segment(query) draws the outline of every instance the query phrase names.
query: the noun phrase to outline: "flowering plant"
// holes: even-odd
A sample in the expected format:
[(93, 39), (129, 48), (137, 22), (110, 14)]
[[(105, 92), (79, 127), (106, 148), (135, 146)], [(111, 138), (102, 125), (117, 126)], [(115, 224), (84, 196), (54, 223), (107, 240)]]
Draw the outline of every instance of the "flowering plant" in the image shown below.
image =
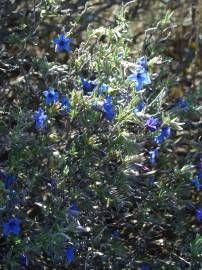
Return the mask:
[[(126, 19), (128, 4), (121, 8), (113, 27), (88, 28), (85, 33), (85, 39), (79, 42), (77, 38), (76, 27), (78, 23), (72, 24), (67, 31), (54, 31), (47, 45), (44, 54), (40, 59), (35, 55), (31, 55), (29, 72), (23, 75), (22, 81), (17, 82), (11, 107), (9, 97), (5, 96), (5, 104), (0, 105), (6, 116), (1, 122), (2, 134), (6, 141), (4, 151), (8, 154), (1, 167), (0, 182), (0, 241), (3, 247), (0, 257), (0, 269), (16, 269), (20, 266), (32, 269), (64, 269), (182, 269), (196, 269), (202, 265), (199, 261), (201, 246), (201, 238), (199, 229), (202, 219), (201, 200), (191, 200), (191, 196), (200, 195), (201, 171), (201, 162), (197, 156), (187, 170), (186, 163), (193, 161), (190, 156), (177, 162), (175, 158), (175, 151), (179, 143), (178, 136), (183, 130), (182, 125), (187, 129), (186, 117), (190, 112), (189, 104), (180, 97), (175, 103), (167, 100), (170, 84), (165, 74), (170, 60), (161, 56), (155, 45), (159, 33), (165, 33), (172, 23), (168, 14), (157, 25), (156, 30), (152, 34), (155, 39), (148, 42), (149, 49), (138, 49), (132, 46), (129, 23)], [(10, 44), (17, 47), (22, 57), (30, 45), (33, 49), (37, 44), (27, 38), (22, 43)], [(44, 1), (42, 7), (47, 15), (56, 1)], [(34, 40), (39, 25), (35, 23), (35, 28), (29, 36)], [(45, 22), (41, 18), (38, 23), (44, 26)], [(51, 2), (50, 9), (46, 7)]]

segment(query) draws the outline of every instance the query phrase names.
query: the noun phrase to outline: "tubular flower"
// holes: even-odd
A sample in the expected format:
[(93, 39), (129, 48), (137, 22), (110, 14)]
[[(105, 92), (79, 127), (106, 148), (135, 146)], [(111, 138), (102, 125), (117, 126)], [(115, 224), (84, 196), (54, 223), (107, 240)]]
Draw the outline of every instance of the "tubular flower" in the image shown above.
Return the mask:
[(94, 89), (97, 85), (97, 82), (95, 81), (89, 81), (86, 79), (84, 79), (81, 75), (80, 77), (82, 84), (85, 95), (86, 94), (92, 95), (92, 93)]
[(112, 101), (112, 96), (107, 96), (103, 105), (104, 113), (105, 111), (105, 116), (107, 120), (112, 121), (113, 117), (114, 119), (115, 114)]
[(162, 133), (161, 131), (160, 135), (155, 137), (154, 140), (157, 144), (160, 144), (166, 140), (164, 139), (167, 139), (171, 134), (171, 128), (168, 126), (162, 128)]
[(70, 263), (74, 261), (75, 257), (74, 253), (75, 251), (75, 247), (73, 246), (71, 246), (67, 248), (66, 251), (66, 256), (68, 263)]
[(69, 113), (71, 110), (71, 105), (68, 99), (64, 96), (62, 96), (61, 99), (62, 107), (64, 107), (65, 108), (67, 113)]

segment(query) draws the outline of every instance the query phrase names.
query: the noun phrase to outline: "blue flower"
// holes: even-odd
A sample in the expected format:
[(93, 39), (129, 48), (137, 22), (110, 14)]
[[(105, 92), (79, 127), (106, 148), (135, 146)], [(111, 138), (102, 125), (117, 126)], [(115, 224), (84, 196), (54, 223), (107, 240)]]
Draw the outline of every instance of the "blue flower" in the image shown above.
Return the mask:
[(147, 65), (147, 61), (145, 57), (146, 56), (144, 56), (140, 57), (137, 61), (137, 64), (145, 68)]
[(105, 114), (106, 119), (110, 121), (112, 121), (113, 117), (114, 119), (115, 114), (112, 101), (112, 96), (107, 96), (104, 102), (103, 107)]
[(70, 206), (68, 210), (70, 214), (74, 216), (78, 216), (80, 214), (81, 210), (80, 210), (75, 202), (73, 202)]
[(115, 230), (112, 232), (112, 236), (115, 238), (119, 238), (120, 236), (120, 231), (119, 230)]
[(68, 114), (71, 110), (71, 105), (68, 99), (64, 96), (62, 96), (61, 99), (62, 106), (65, 107), (65, 108)]
[(146, 104), (142, 101), (140, 101), (134, 109), (134, 113), (136, 113), (140, 112), (144, 109), (145, 105)]
[(199, 180), (197, 179), (192, 179), (191, 181), (193, 185), (194, 185), (197, 192), (199, 192), (201, 187), (200, 184)]
[(201, 181), (202, 179), (202, 170), (200, 170), (200, 171), (196, 173), (196, 174)]
[(188, 104), (187, 103), (182, 97), (179, 97), (177, 100), (176, 108), (179, 109), (179, 108), (183, 110), (184, 111), (188, 110), (187, 109)]
[(5, 188), (6, 190), (12, 187), (13, 187), (14, 184), (16, 180), (16, 177), (14, 176), (5, 176)]
[(50, 179), (49, 184), (50, 188), (52, 192), (56, 192), (57, 188), (57, 180), (53, 178), (54, 179)]
[(158, 154), (158, 149), (157, 148), (149, 152), (149, 157), (151, 164), (156, 164), (156, 158)]
[(56, 52), (60, 52), (64, 50), (68, 52), (71, 52), (72, 50), (71, 46), (70, 48), (70, 42), (71, 44), (72, 40), (73, 39), (65, 37), (65, 36), (62, 32), (57, 39), (56, 37), (54, 40), (55, 45), (56, 43)]
[(202, 158), (200, 158), (200, 161), (198, 165), (199, 170), (201, 170), (202, 172)]
[(68, 263), (70, 263), (74, 261), (75, 257), (74, 252), (75, 254), (75, 247), (73, 246), (69, 247), (66, 249), (66, 256)]
[(15, 218), (13, 218), (9, 220), (8, 223), (4, 223), (3, 226), (3, 234), (6, 238), (9, 234), (13, 234), (15, 235), (19, 234), (21, 230), (20, 226), (20, 222), (21, 223), (19, 219)]
[(171, 128), (168, 126), (164, 127), (162, 129), (162, 133), (166, 139), (168, 137), (171, 135)]
[(85, 79), (81, 76), (80, 77), (82, 84), (84, 92), (88, 94), (92, 94), (92, 93), (94, 89), (97, 85), (97, 82), (95, 81), (89, 81)]
[(102, 95), (104, 92), (106, 94), (108, 92), (109, 86), (108, 85), (103, 83), (100, 87), (98, 91), (98, 96)]
[(150, 268), (147, 264), (143, 264), (141, 268), (141, 270), (150, 270)]
[(29, 263), (29, 262), (28, 258), (26, 254), (21, 254), (19, 258), (20, 264), (23, 266), (27, 267)]
[(118, 58), (121, 59), (123, 58), (124, 54), (125, 53), (121, 52), (119, 53), (118, 54)]
[(156, 182), (156, 180), (154, 176), (149, 176), (148, 178), (148, 182), (151, 186), (152, 185)]
[(160, 135), (155, 137), (154, 140), (157, 144), (160, 144), (164, 142), (165, 138), (163, 134), (161, 133)]
[(154, 140), (157, 144), (160, 144), (167, 138), (171, 135), (171, 128), (168, 126), (165, 127), (164, 128), (163, 126), (162, 131), (160, 135), (155, 137)]
[(47, 90), (43, 92), (45, 97), (46, 97), (45, 103), (47, 104), (45, 105), (48, 105), (52, 103), (56, 103), (58, 100), (59, 95), (58, 92), (53, 89), (47, 89)]
[(200, 222), (202, 219), (202, 208), (198, 208), (197, 210), (196, 208), (196, 219)]
[(34, 116), (35, 122), (36, 120), (35, 127), (36, 128), (45, 128), (45, 124), (44, 122), (46, 121), (47, 117), (47, 115), (45, 115), (43, 109), (41, 108), (40, 107)]
[(127, 79), (134, 82), (135, 84), (136, 90), (139, 91), (143, 88), (143, 85), (147, 85), (152, 83), (151, 82), (149, 75), (148, 76), (147, 72), (144, 67), (143, 67), (139, 65), (138, 65), (134, 71), (134, 73), (129, 76), (128, 77)]
[(157, 125), (159, 124), (159, 120), (156, 118), (151, 117), (147, 120), (146, 125), (146, 127), (151, 131), (156, 131), (157, 129)]

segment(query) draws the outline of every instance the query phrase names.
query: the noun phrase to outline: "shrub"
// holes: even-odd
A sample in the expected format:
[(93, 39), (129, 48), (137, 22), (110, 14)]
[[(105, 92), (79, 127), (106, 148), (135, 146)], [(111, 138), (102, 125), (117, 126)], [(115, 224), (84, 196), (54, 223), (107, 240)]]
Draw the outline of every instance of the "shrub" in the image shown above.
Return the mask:
[[(155, 41), (172, 29), (171, 14), (167, 13), (155, 28), (147, 30), (144, 44), (141, 52), (133, 47), (130, 37), (130, 25), (125, 16), (127, 5), (121, 9), (114, 25), (110, 27), (88, 28), (85, 39), (78, 45), (76, 41), (76, 24), (68, 32), (62, 31), (43, 49), (47, 52), (40, 58), (33, 55), (29, 56), (29, 71), (13, 82), (13, 88), (11, 94), (4, 93), (1, 109), (2, 114), (1, 127), (3, 150), (7, 157), (3, 163), (0, 186), (1, 198), (1, 266), (5, 269), (17, 269), (21, 267), (32, 269), (109, 269), (200, 269), (201, 239), (199, 228), (202, 219), (200, 201), (191, 203), (190, 195), (200, 193), (201, 165), (195, 166), (199, 158), (194, 159), (195, 164), (191, 165), (191, 157), (187, 159), (188, 165), (176, 161), (176, 148), (179, 144), (178, 137), (182, 129), (182, 123), (191, 112), (197, 113), (198, 108), (193, 106), (193, 101), (188, 102), (181, 98), (173, 104), (166, 98), (170, 88), (169, 69), (170, 58), (161, 56), (161, 47), (157, 48)], [(18, 51), (23, 71), (23, 57), (34, 48), (33, 40), (41, 20), (22, 40), (17, 33), (13, 33), (8, 40), (9, 46)], [(49, 60), (51, 54), (55, 47), (54, 61)]]

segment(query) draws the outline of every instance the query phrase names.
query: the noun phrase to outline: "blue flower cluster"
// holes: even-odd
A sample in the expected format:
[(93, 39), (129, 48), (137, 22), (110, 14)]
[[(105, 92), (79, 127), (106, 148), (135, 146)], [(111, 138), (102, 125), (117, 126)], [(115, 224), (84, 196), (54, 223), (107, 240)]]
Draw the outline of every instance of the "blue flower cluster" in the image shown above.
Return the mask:
[[(39, 108), (37, 112), (34, 115), (35, 124), (35, 128), (37, 129), (42, 128), (43, 130), (46, 126), (45, 122), (46, 122), (48, 116), (47, 116), (42, 108)], [(59, 93), (55, 89), (49, 88), (47, 90), (43, 92), (43, 93), (45, 97), (45, 104), (48, 105), (54, 104), (58, 102), (59, 100)], [(71, 105), (69, 100), (64, 96), (62, 96), (61, 99), (61, 107), (65, 109), (68, 114), (71, 110)]]
[[(154, 142), (157, 144), (162, 144), (170, 135), (171, 137), (171, 127), (169, 126), (163, 126), (160, 134), (154, 138)], [(159, 120), (160, 119), (151, 117), (147, 120), (146, 125), (147, 129), (153, 132), (157, 130), (159, 124)], [(151, 164), (154, 165), (156, 164), (156, 159), (158, 155), (159, 151), (159, 147), (158, 147), (153, 150), (149, 151), (149, 159)]]
[[(96, 99), (101, 99), (102, 103), (101, 110), (105, 118), (109, 121), (111, 121), (115, 118), (116, 112), (113, 102), (114, 102), (112, 95), (110, 95), (110, 86), (104, 83), (98, 84), (97, 80), (92, 81), (86, 79), (82, 76), (80, 76), (83, 92), (85, 94), (91, 97), (96, 95)], [(151, 116), (147, 120), (144, 126), (150, 134), (154, 134), (161, 128), (159, 135), (154, 137), (155, 148), (153, 148), (148, 152), (148, 156), (151, 166), (155, 166), (157, 163), (157, 159), (161, 145), (168, 138), (172, 135), (171, 128), (170, 126), (165, 126), (161, 127), (161, 123), (159, 119)], [(138, 59), (136, 66), (131, 75), (127, 77), (127, 80), (132, 81), (135, 85), (136, 91), (140, 91), (146, 86), (151, 84), (151, 80), (147, 68), (147, 62), (145, 56)], [(48, 88), (43, 93), (45, 101), (45, 108), (47, 109), (55, 107), (62, 109), (67, 113), (71, 113), (71, 99), (69, 99), (65, 96), (61, 96), (57, 90), (52, 88)], [(4, 237), (8, 237), (10, 235), (18, 235), (21, 231), (21, 221), (17, 218), (10, 218), (7, 222), (3, 224), (3, 233)], [(72, 38), (67, 38), (64, 34), (60, 34), (58, 38), (54, 39), (54, 43), (56, 44), (56, 52), (67, 51), (69, 54), (72, 50), (70, 45)], [(35, 125), (35, 129), (44, 129), (46, 126), (46, 122), (48, 118), (48, 112), (44, 111), (40, 106), (34, 115)], [(67, 211), (68, 215), (71, 219), (75, 219), (79, 216), (81, 216), (81, 211), (75, 201), (69, 207)], [(76, 246), (71, 243), (66, 249), (66, 259), (69, 264), (75, 260)], [(200, 181), (202, 177), (202, 161), (200, 167), (200, 168), (195, 177), (191, 181), (198, 193), (201, 189)], [(10, 175), (5, 177), (5, 189), (7, 190), (12, 189), (16, 181), (16, 177)], [(135, 108), (133, 112), (138, 113), (143, 111), (145, 107), (145, 101), (140, 101)], [(187, 110), (187, 103), (181, 98), (177, 102), (177, 107), (183, 110)], [(27, 267), (28, 265), (28, 259), (27, 255), (23, 253), (20, 257), (20, 261), (21, 265)], [(195, 212), (196, 218), (199, 223), (202, 219), (202, 208), (198, 208)], [(112, 238), (116, 239), (120, 238), (120, 231), (115, 229), (112, 233)], [(143, 264), (140, 270), (150, 270), (150, 266), (147, 264)], [(154, 183), (154, 177), (150, 176), (151, 183)], [(147, 167), (142, 165), (145, 170), (149, 170)], [(57, 103), (59, 107), (55, 106)]]

